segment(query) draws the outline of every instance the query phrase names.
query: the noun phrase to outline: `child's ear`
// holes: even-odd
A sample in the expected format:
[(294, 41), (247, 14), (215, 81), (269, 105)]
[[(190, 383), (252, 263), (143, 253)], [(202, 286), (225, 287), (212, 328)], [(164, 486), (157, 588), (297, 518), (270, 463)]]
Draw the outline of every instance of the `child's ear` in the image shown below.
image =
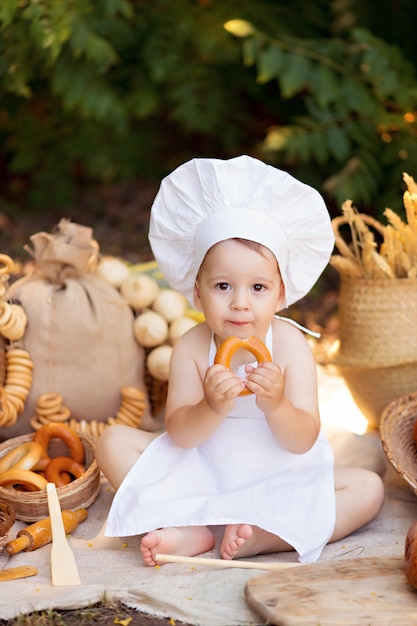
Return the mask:
[(201, 302), (200, 297), (200, 293), (198, 281), (197, 279), (194, 286), (194, 294), (193, 296), (194, 306), (196, 310), (202, 310)]

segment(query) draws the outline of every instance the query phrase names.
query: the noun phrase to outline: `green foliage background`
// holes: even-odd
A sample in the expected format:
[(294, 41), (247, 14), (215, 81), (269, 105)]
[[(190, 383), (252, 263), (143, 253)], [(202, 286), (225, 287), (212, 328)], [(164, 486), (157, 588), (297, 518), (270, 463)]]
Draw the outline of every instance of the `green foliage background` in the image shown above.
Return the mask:
[[(325, 196), (334, 213), (345, 199), (350, 197), (361, 210), (376, 214), (387, 206), (401, 210), (402, 171), (417, 177), (417, 43), (414, 32), (417, 21), (416, 0), (256, 0), (99, 0), (2, 0), (0, 7), (0, 204), (2, 211), (20, 210), (36, 212), (47, 206), (72, 203), (80, 190), (89, 185), (144, 178), (157, 180), (181, 162), (194, 156), (228, 157), (246, 152), (286, 169), (318, 188)], [(229, 20), (246, 20), (245, 24)]]

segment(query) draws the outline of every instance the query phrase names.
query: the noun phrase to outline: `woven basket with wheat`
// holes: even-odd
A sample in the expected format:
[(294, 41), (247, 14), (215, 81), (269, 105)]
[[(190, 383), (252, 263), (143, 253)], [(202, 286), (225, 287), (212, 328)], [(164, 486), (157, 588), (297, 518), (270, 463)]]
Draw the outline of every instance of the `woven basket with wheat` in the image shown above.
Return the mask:
[[(330, 263), (340, 274), (338, 314), (339, 318), (339, 338), (331, 355), (331, 360), (344, 378), (356, 403), (367, 419), (370, 427), (378, 427), (380, 416), (383, 410), (392, 400), (417, 389), (417, 185), (411, 176), (403, 174), (407, 188), (403, 196), (405, 220), (388, 207), (384, 212), (387, 222), (386, 226), (370, 216), (359, 213), (349, 199), (342, 206), (342, 215), (332, 220), (338, 254), (332, 255)], [(340, 233), (342, 226), (348, 226), (350, 230), (349, 244)]]

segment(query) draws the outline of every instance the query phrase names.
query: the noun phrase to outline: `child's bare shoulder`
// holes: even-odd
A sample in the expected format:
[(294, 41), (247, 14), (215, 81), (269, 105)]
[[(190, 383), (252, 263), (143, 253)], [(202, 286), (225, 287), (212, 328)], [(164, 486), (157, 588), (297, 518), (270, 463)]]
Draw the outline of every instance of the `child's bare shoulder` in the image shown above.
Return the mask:
[(307, 339), (301, 329), (289, 318), (281, 317), (275, 317), (272, 323), (272, 327), (274, 338), (278, 337), (282, 340), (287, 339), (293, 341), (293, 340), (304, 341)]
[(312, 354), (310, 346), (307, 340), (306, 334), (290, 321), (278, 318), (273, 320), (273, 353), (282, 364), (287, 363), (293, 359), (297, 360), (306, 358), (310, 359)]
[(191, 328), (182, 335), (175, 343), (173, 353), (184, 354), (191, 356), (197, 361), (203, 355), (207, 355), (210, 343), (211, 335), (210, 330), (205, 322), (202, 322)]
[(193, 327), (181, 336), (174, 344), (171, 359), (170, 377), (172, 381), (180, 374), (183, 381), (185, 371), (190, 378), (196, 371), (201, 379), (204, 377), (204, 373), (207, 368), (211, 333), (205, 322), (203, 322)]
[(185, 344), (193, 344), (196, 342), (206, 343), (210, 341), (211, 336), (211, 332), (206, 323), (207, 322), (202, 322), (193, 326), (182, 335), (178, 341)]

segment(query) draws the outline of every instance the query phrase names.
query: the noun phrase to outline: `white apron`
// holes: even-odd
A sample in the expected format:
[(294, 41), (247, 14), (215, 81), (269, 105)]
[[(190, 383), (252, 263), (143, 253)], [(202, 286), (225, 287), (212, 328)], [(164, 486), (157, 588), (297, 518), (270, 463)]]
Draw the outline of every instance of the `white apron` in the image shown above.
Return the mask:
[[(295, 548), (302, 562), (317, 560), (333, 532), (335, 521), (335, 500), (332, 449), (322, 432), (309, 452), (296, 455), (281, 448), (272, 435), (263, 413), (257, 408), (254, 394), (236, 398), (235, 407), (208, 441), (197, 447), (188, 449), (175, 446), (167, 433), (162, 434), (151, 443), (132, 467), (115, 495), (108, 518), (105, 534), (109, 536), (127, 536), (141, 534), (158, 528), (178, 526), (207, 526), (244, 523), (258, 526), (280, 537)], [(213, 339), (210, 348), (209, 364), (213, 363), (216, 348)], [(267, 348), (272, 349), (272, 329), (266, 339)]]

